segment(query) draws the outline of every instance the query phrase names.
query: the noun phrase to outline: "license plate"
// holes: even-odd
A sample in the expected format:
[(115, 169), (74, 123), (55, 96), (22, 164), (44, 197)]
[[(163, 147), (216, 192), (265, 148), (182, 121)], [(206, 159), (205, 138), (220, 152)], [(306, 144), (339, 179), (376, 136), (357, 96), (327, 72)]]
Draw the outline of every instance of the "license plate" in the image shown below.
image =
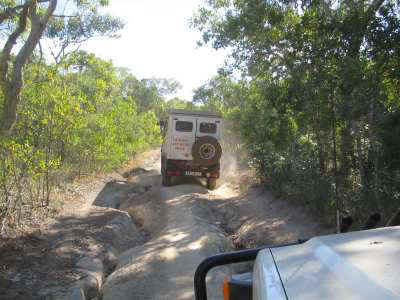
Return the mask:
[(184, 175), (185, 174), (187, 176), (202, 176), (202, 173), (200, 172), (189, 171), (185, 171)]

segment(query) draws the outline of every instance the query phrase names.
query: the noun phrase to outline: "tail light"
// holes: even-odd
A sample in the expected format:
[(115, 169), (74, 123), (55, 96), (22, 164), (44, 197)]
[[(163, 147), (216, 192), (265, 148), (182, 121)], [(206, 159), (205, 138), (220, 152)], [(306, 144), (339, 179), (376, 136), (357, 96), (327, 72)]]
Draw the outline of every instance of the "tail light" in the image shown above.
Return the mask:
[(224, 300), (252, 300), (252, 273), (245, 273), (243, 274), (236, 274), (231, 276), (224, 279), (223, 286), (223, 290)]
[(224, 300), (230, 300), (230, 289), (229, 282), (227, 278), (225, 278), (224, 281), (223, 286), (223, 290)]
[(179, 171), (167, 171), (167, 175), (170, 176), (181, 176), (181, 172)]
[(214, 178), (219, 178), (219, 172), (211, 172), (209, 177)]

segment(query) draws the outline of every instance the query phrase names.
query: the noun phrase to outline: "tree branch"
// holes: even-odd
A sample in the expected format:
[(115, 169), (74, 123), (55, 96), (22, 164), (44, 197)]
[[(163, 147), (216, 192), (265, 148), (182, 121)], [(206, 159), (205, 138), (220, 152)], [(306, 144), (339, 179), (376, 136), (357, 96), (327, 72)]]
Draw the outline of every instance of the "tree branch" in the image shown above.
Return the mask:
[(68, 39), (64, 42), (63, 42), (61, 47), (57, 55), (53, 56), (54, 59), (57, 65), (61, 62), (60, 61), (59, 59), (63, 54), (66, 48), (68, 47), (69, 43)]
[[(31, 29), (26, 41), (16, 56), (12, 74), (11, 80), (7, 78), (8, 69), (8, 65), (10, 58), (10, 52), (18, 37), (26, 28), (26, 20), (28, 12), (28, 7), (23, 9), (24, 14), (20, 17), (20, 23), (16, 31), (10, 37), (6, 44), (8, 51), (2, 56), (2, 60), (0, 66), (2, 68), (1, 73), (1, 79), (3, 84), (4, 102), (1, 128), (0, 129), (0, 134), (10, 134), (17, 119), (17, 107), (19, 103), (21, 90), (23, 82), (22, 77), (23, 68), (39, 42), (42, 36), (47, 24), (57, 5), (57, 0), (37, 0), (31, 2), (29, 8), (31, 23)], [(37, 13), (37, 3), (50, 2), (43, 17), (40, 17)], [(3, 64), (7, 68), (3, 69)]]
[[(14, 7), (9, 7), (5, 9), (4, 10), (4, 11), (0, 13), (0, 24), (4, 23), (3, 22), (16, 14), (18, 10), (28, 7), (32, 4), (32, 0), (28, 1), (27, 0), (24, 4), (18, 5)], [(51, 1), (49, 0), (38, 0), (35, 2), (40, 3), (45, 3)]]
[(72, 18), (79, 17), (79, 15), (52, 15), (52, 17), (67, 18)]
[[(16, 58), (14, 70), (13, 75), (13, 81), (16, 82), (20, 81), (22, 86), (22, 70), (23, 66), (36, 47), (44, 31), (49, 20), (55, 9), (57, 4), (57, 0), (50, 0), (49, 5), (44, 16), (40, 18), (36, 11), (37, 7), (35, 2), (31, 10), (31, 19), (32, 27), (29, 35), (26, 42), (19, 52)], [(47, 2), (48, 0), (42, 1)]]
[(13, 48), (19, 36), (25, 31), (27, 23), (27, 17), (29, 9), (29, 7), (28, 6), (24, 6), (19, 19), (18, 25), (14, 32), (11, 34), (7, 40), (6, 44), (4, 45), (0, 60), (0, 79), (2, 83), (6, 82), (12, 48)]
[(40, 41), (38, 43), (40, 55), (40, 62), (44, 61), (43, 60), (43, 49), (41, 44)]
[(365, 25), (368, 25), (371, 20), (375, 14), (377, 12), (384, 2), (384, 0), (373, 0), (371, 4), (369, 6), (366, 12), (365, 17)]
[(7, 8), (2, 12), (0, 14), (0, 24), (4, 23), (3, 22), (11, 17), (16, 14), (18, 10), (22, 8), (26, 8), (28, 5), (26, 2), (25, 4)]

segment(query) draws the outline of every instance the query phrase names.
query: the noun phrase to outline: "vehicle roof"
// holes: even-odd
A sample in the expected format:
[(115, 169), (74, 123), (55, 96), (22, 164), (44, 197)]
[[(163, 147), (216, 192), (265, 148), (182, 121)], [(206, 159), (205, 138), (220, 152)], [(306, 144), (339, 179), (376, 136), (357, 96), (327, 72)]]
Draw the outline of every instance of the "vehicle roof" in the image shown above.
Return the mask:
[(195, 111), (180, 109), (172, 109), (168, 111), (170, 115), (179, 115), (200, 116), (207, 117), (222, 118), (222, 115), (218, 113), (205, 111)]
[(400, 267), (400, 227), (388, 227), (378, 229), (317, 237), (311, 239), (304, 244), (270, 249), (281, 278), (288, 299), (302, 300), (307, 299), (400, 299), (400, 293), (399, 273)]

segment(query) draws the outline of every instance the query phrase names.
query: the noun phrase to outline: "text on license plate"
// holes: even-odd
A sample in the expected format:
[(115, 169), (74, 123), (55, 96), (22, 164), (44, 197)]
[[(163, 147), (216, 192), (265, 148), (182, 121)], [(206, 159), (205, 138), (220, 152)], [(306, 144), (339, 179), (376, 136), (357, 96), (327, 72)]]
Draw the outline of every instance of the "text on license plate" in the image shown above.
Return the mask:
[(202, 176), (202, 173), (200, 172), (189, 171), (185, 171), (185, 175), (188, 176)]

